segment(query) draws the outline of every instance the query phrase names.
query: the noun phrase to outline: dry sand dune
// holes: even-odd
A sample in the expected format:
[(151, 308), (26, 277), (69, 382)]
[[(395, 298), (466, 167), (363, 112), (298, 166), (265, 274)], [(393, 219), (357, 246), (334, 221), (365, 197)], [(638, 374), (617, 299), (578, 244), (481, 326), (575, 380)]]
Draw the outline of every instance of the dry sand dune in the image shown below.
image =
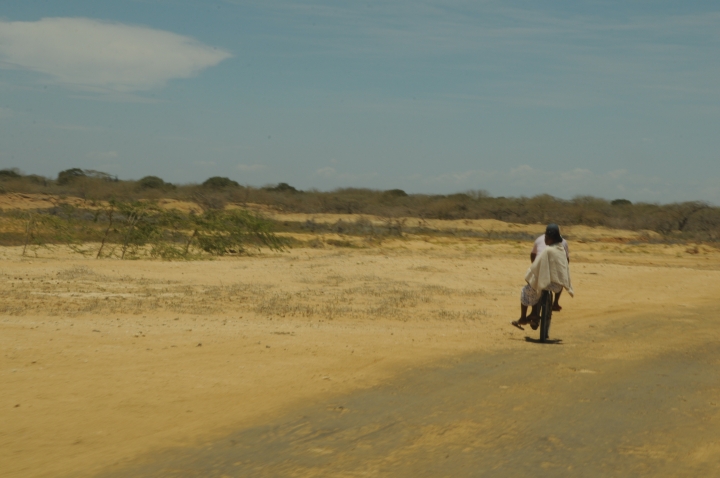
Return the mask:
[[(0, 476), (167, 476), (175, 465), (178, 476), (476, 476), (477, 470), (498, 470), (510, 476), (540, 470), (552, 477), (585, 461), (586, 476), (608, 476), (624, 468), (638, 474), (690, 475), (719, 469), (720, 459), (718, 381), (717, 320), (709, 311), (716, 307), (720, 290), (720, 252), (715, 248), (603, 242), (595, 239), (623, 237), (618, 231), (584, 231), (583, 242), (572, 242), (572, 274), (577, 297), (561, 299), (565, 308), (554, 320), (552, 334), (563, 345), (541, 346), (524, 340), (537, 334), (513, 329), (508, 323), (518, 315), (518, 295), (529, 260), (529, 243), (447, 238), (410, 238), (384, 241), (381, 246), (360, 248), (325, 247), (210, 261), (182, 262), (94, 260), (41, 249), (37, 258), (21, 258), (18, 248), (0, 248), (0, 381)], [(545, 382), (533, 382), (539, 370), (546, 374)], [(668, 426), (658, 430), (658, 418), (666, 417)], [(541, 396), (544, 409), (530, 406)]]
[[(310, 221), (320, 224), (335, 224), (339, 222), (351, 223), (357, 221), (366, 221), (375, 226), (382, 227), (391, 224), (401, 224), (406, 228), (418, 228), (430, 231), (469, 231), (481, 233), (485, 236), (493, 237), (493, 233), (500, 237), (512, 233), (518, 233), (530, 235), (534, 237), (543, 231), (543, 225), (537, 224), (521, 224), (505, 222), (493, 219), (460, 219), (454, 220), (422, 219), (414, 217), (404, 217), (390, 218), (368, 215), (283, 213), (260, 205), (249, 205), (252, 209), (268, 217), (281, 222), (285, 221), (303, 223)], [(602, 227), (592, 227), (581, 225), (563, 226), (563, 233), (568, 239), (576, 241), (599, 241), (623, 243), (658, 238), (658, 234), (653, 231), (635, 231), (621, 230)]]
[[(50, 194), (12, 193), (0, 195), (0, 210), (37, 210), (48, 209), (63, 205), (67, 205), (84, 208), (92, 210), (96, 208), (103, 207), (108, 205), (106, 201), (88, 200), (76, 197), (62, 197)], [(176, 209), (185, 212), (201, 212), (201, 208), (195, 203), (170, 199), (161, 199), (157, 201), (159, 206), (168, 209)]]

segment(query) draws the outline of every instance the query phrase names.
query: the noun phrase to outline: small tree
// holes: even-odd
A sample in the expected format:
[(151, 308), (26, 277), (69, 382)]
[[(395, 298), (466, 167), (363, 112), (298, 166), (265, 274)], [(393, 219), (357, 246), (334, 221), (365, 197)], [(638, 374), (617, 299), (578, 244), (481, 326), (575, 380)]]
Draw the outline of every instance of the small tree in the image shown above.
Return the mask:
[(117, 182), (118, 180), (117, 176), (114, 176), (108, 173), (96, 170), (88, 169), (83, 171), (84, 175), (89, 178), (98, 179), (108, 182)]
[(116, 206), (115, 201), (110, 201), (109, 206), (106, 208), (99, 209), (95, 214), (94, 221), (97, 222), (100, 216), (105, 216), (108, 221), (108, 225), (105, 229), (101, 242), (100, 246), (96, 255), (96, 259), (102, 258), (102, 253), (109, 235), (112, 229), (114, 218), (115, 220)]
[(228, 211), (208, 210), (202, 216), (194, 215), (190, 218), (195, 226), (185, 250), (186, 254), (193, 240), (201, 250), (210, 254), (220, 256), (230, 253), (240, 253), (245, 251), (246, 245), (251, 244), (259, 247), (264, 246), (274, 250), (284, 250), (284, 241), (272, 233), (270, 222), (260, 217), (243, 210), (232, 210)]
[(125, 259), (126, 255), (129, 257), (136, 257), (140, 247), (150, 243), (161, 232), (157, 220), (154, 216), (159, 210), (155, 204), (147, 202), (137, 201), (133, 202), (119, 202), (113, 203), (117, 206), (119, 223), (121, 228), (121, 252), (120, 259)]
[(86, 177), (85, 173), (82, 169), (78, 168), (71, 168), (58, 173), (57, 184), (60, 185), (64, 185), (69, 183), (78, 178)]
[(50, 248), (52, 244), (62, 244), (66, 245), (75, 252), (83, 254), (87, 252), (80, 247), (81, 242), (76, 233), (75, 226), (72, 216), (74, 208), (66, 204), (63, 208), (62, 215), (35, 212), (22, 212), (17, 215), (25, 221), (25, 230), (23, 248), (21, 255), (26, 256), (29, 251), (33, 251), (37, 255), (38, 248)]

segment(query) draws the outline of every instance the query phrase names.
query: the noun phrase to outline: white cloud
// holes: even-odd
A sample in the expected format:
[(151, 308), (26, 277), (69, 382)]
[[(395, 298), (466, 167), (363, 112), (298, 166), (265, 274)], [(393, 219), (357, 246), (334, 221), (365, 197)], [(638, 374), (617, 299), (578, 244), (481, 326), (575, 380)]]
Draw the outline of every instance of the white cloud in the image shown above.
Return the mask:
[(261, 170), (265, 168), (265, 166), (261, 164), (249, 164), (251, 165), (243, 164), (239, 164), (236, 166), (236, 170), (237, 169), (244, 172), (252, 172)]
[(93, 91), (98, 92), (98, 89), (94, 89), (88, 94), (77, 94), (69, 95), (69, 98), (95, 101), (114, 102), (149, 104), (153, 104), (162, 103), (166, 101), (157, 98), (153, 98), (139, 94), (131, 93), (125, 93), (108, 90), (100, 90), (101, 94), (102, 95), (94, 94)]
[(329, 167), (323, 167), (325, 168), (321, 168), (316, 171), (316, 175), (321, 176), (327, 178), (332, 178), (336, 176), (336, 172), (335, 168)]
[(66, 123), (64, 124), (52, 122), (45, 123), (51, 128), (63, 130), (67, 131), (82, 132), (88, 132), (105, 131), (106, 128), (98, 126), (90, 126)]
[(48, 75), (53, 82), (72, 87), (102, 92), (123, 93), (147, 90), (162, 86), (170, 79), (192, 77), (204, 69), (215, 65), (232, 56), (229, 52), (205, 45), (189, 37), (146, 27), (104, 22), (85, 18), (45, 18), (35, 22), (9, 22), (0, 20), (0, 68), (28, 70)]
[(88, 159), (104, 161), (115, 159), (119, 157), (119, 153), (116, 151), (90, 151), (86, 156)]
[(376, 172), (360, 173), (339, 172), (334, 167), (323, 167), (315, 171), (315, 176), (330, 180), (334, 180), (343, 182), (354, 181), (365, 181), (375, 179), (379, 176)]

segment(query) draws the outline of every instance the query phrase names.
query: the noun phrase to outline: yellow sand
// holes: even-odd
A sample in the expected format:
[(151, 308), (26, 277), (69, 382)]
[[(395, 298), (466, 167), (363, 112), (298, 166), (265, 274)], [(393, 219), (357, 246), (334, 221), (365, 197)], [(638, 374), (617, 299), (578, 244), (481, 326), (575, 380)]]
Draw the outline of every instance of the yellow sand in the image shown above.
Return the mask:
[[(179, 444), (192, 444), (233, 429), (266, 420), (286, 408), (318, 396), (326, 397), (377, 384), (406, 368), (451, 355), (525, 346), (512, 338), (524, 334), (507, 325), (518, 314), (518, 295), (528, 263), (529, 243), (493, 243), (468, 240), (395, 240), (374, 248), (358, 249), (328, 247), (202, 262), (91, 260), (58, 251), (40, 251), (40, 258), (21, 258), (17, 247), (0, 249), (2, 301), (0, 320), (0, 468), (2, 476), (83, 476), (151, 450)], [(573, 244), (572, 272), (577, 298), (562, 298), (565, 310), (555, 326), (570, 337), (598, 319), (661, 310), (674, 300), (687, 310), (716, 302), (720, 281), (720, 252), (703, 246), (698, 252), (681, 247), (587, 244)], [(610, 342), (606, 352), (631, 359), (662, 351), (666, 344), (659, 342), (616, 351)]]

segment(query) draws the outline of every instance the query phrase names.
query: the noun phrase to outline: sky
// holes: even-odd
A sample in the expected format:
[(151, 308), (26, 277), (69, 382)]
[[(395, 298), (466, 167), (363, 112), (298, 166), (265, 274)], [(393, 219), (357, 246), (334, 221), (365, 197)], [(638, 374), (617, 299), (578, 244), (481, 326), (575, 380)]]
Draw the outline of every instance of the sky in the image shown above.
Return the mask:
[(201, 182), (211, 176), (227, 176), (242, 184), (258, 186), (286, 182), (300, 189), (354, 187), (441, 194), (483, 189), (493, 196), (530, 196), (545, 193), (564, 198), (586, 195), (663, 203), (696, 199), (720, 205), (720, 5), (717, 1), (615, 0), (501, 0), (117, 0), (109, 3), (92, 0), (0, 0), (0, 168), (17, 167), (26, 173), (55, 177), (59, 171), (74, 167), (104, 171), (128, 180), (154, 175), (175, 183)]

